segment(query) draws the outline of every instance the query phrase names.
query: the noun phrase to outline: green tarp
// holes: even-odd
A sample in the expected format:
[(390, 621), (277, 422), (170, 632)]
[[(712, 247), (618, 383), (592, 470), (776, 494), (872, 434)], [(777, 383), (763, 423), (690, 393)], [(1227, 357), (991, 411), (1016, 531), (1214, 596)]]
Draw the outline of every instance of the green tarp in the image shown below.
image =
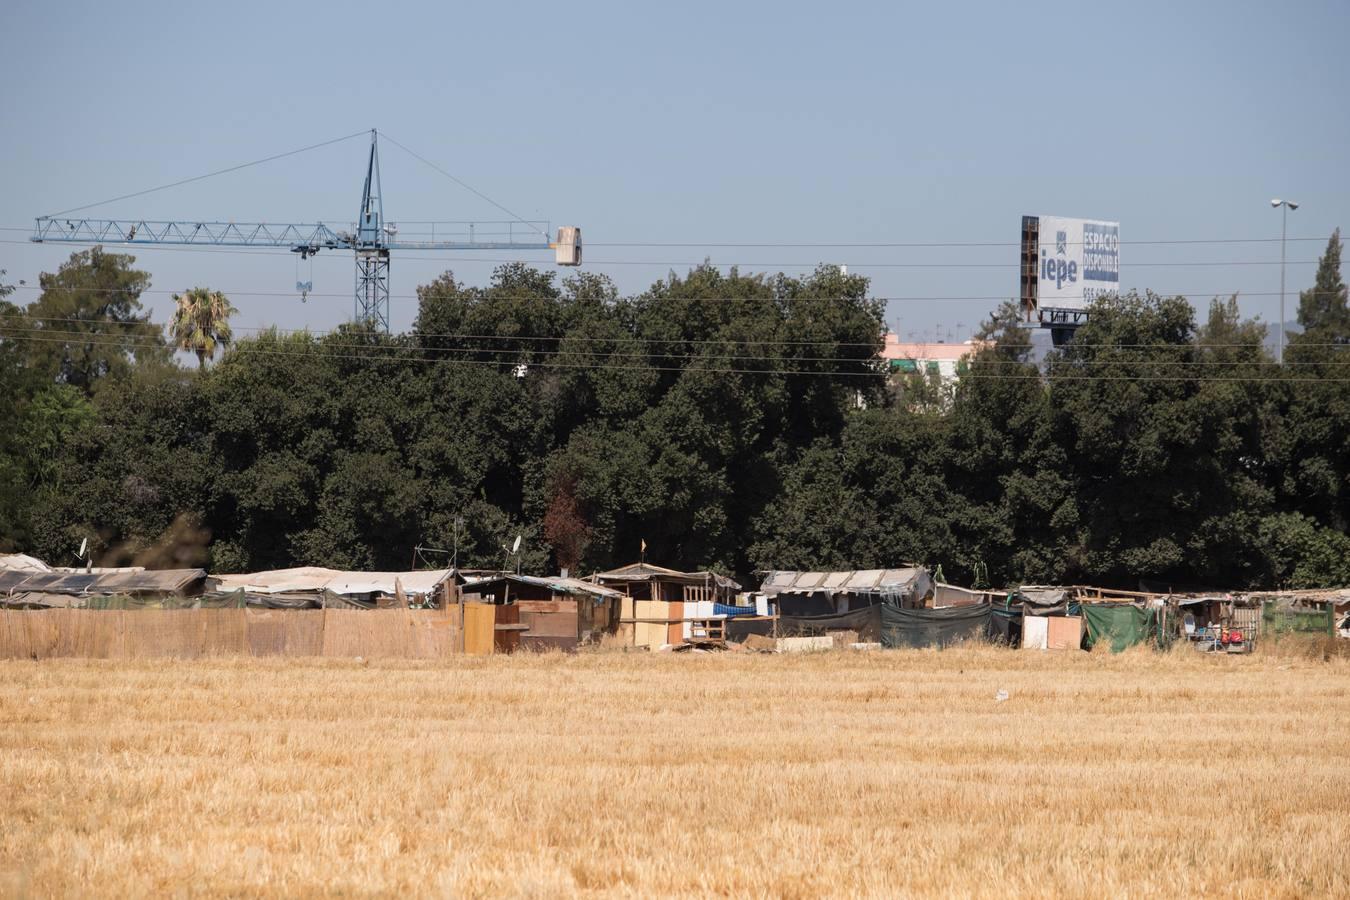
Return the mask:
[(1103, 641), (1108, 641), (1112, 652), (1120, 652), (1157, 634), (1156, 610), (1130, 605), (1108, 605), (1084, 604), (1082, 610), (1086, 623), (1089, 648)]
[(1266, 602), (1262, 608), (1262, 633), (1268, 635), (1295, 633), (1306, 634), (1312, 633), (1333, 634), (1333, 621), (1331, 604), (1327, 604), (1325, 610), (1306, 611), (1283, 607), (1275, 602)]

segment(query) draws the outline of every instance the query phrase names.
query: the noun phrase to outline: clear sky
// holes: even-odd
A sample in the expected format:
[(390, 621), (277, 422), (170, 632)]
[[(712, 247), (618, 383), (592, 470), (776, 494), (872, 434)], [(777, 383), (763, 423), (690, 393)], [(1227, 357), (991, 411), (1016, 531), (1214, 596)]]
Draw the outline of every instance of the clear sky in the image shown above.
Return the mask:
[[(385, 132), (523, 216), (583, 226), (588, 270), (607, 273), (628, 293), (699, 260), (795, 273), (829, 260), (871, 277), (875, 293), (893, 299), (887, 318), (902, 334), (963, 336), (996, 304), (931, 297), (1012, 297), (1017, 291), (1016, 239), (1024, 212), (1120, 220), (1123, 286), (1207, 296), (1238, 291), (1246, 313), (1276, 321), (1279, 243), (1148, 245), (1136, 241), (1280, 237), (1280, 222), (1268, 199), (1287, 196), (1303, 204), (1289, 219), (1290, 246), (1289, 290), (1306, 286), (1331, 228), (1350, 223), (1350, 2), (830, 3), (251, 3), (8, 3), (2, 5), (0, 190), (4, 205), (0, 266), (31, 286), (74, 248), (25, 243), (34, 217), (371, 128)], [(360, 138), (241, 172), (88, 211), (87, 215), (346, 223), (356, 216), (368, 143)], [(135, 252), (155, 283), (145, 299), (161, 321), (171, 308), (167, 293), (200, 284), (224, 290), (241, 310), (235, 326), (332, 327), (351, 316), (352, 256), (328, 251), (312, 264), (315, 296), (300, 304), (294, 255), (140, 249)], [(381, 148), (386, 216), (392, 220), (500, 219), (500, 212), (390, 145)], [(393, 258), (393, 325), (406, 328), (415, 313), (413, 290), (447, 268), (471, 283), (485, 283), (500, 252)], [(834, 248), (689, 246), (710, 243), (1007, 242), (984, 248)], [(521, 256), (551, 267), (548, 253)]]

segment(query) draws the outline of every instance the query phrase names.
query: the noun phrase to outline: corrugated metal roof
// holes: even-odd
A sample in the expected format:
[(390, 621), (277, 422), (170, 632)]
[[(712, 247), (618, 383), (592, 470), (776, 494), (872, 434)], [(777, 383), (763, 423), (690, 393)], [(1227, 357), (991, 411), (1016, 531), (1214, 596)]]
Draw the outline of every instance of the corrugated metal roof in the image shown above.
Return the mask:
[(203, 569), (178, 569), (174, 570), (122, 570), (103, 573), (66, 571), (0, 573), (0, 590), (7, 593), (20, 591), (71, 594), (170, 593), (181, 591), (195, 582), (207, 578)]
[(926, 570), (916, 567), (880, 570), (860, 570), (829, 572), (774, 571), (767, 573), (760, 590), (770, 596), (782, 593), (814, 593), (820, 591), (835, 593), (879, 593), (891, 590), (903, 590), (928, 577)]
[(503, 583), (528, 585), (543, 588), (554, 593), (573, 595), (583, 594), (599, 597), (618, 597), (623, 596), (622, 592), (589, 581), (568, 577), (543, 577), (502, 573), (497, 575), (475, 580), (464, 585), (463, 589), (465, 593), (481, 593)]

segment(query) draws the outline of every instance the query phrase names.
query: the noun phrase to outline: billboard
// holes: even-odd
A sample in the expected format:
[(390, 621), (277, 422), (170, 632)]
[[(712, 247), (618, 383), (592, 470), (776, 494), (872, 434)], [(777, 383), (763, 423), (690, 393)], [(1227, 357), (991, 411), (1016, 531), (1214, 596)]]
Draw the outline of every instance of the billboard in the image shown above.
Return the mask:
[(1068, 310), (1081, 310), (1100, 295), (1119, 293), (1119, 223), (1049, 216), (1023, 217), (1023, 298), (1029, 308)]

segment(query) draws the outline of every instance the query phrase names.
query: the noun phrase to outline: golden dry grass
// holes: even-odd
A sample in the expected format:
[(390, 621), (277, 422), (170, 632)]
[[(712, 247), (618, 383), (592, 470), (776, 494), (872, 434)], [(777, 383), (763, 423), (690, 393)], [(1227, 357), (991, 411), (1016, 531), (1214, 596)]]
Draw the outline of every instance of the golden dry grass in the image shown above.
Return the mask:
[(0, 894), (47, 896), (358, 894), (566, 896), (580, 894), (860, 895), (1350, 895), (1350, 778), (1350, 663), (1268, 655), (1213, 659), (1190, 653), (1052, 654), (973, 648), (941, 652), (834, 653), (802, 656), (589, 654), (500, 657), (435, 663), (233, 660), (0, 662)]

